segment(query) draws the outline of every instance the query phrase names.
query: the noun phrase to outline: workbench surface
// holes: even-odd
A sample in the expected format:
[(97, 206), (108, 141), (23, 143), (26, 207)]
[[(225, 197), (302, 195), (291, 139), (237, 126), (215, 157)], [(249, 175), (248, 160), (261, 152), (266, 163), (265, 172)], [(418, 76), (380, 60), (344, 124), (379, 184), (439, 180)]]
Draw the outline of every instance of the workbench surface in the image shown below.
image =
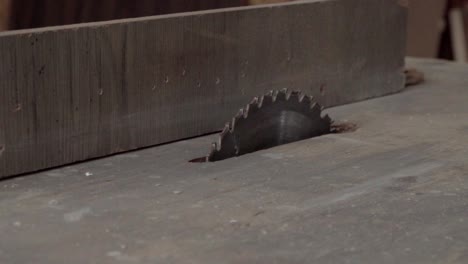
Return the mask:
[(205, 264), (232, 263), (468, 263), (468, 66), (441, 61), (410, 59), (407, 63), (425, 72), (426, 84), (411, 87), (399, 94), (334, 108), (326, 110), (334, 120), (358, 124), (358, 130), (354, 132), (328, 135), (286, 145), (215, 163), (188, 163), (190, 159), (205, 155), (216, 135), (182, 141), (6, 180), (0, 182), (0, 263), (201, 263)]

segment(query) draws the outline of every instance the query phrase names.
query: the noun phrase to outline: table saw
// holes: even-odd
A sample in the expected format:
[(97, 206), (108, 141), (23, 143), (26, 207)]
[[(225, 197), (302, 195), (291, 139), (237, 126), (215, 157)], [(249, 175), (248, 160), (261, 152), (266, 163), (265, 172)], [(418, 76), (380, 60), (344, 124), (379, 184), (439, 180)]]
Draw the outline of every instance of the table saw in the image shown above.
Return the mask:
[(1, 182), (0, 203), (0, 263), (297, 263), (466, 263), (468, 259), (468, 149), (466, 143), (468, 139), (468, 66), (437, 60), (408, 59), (408, 64), (425, 72), (426, 82), (393, 95), (328, 109), (327, 113), (336, 120), (355, 123), (358, 127), (354, 132), (325, 135), (217, 162), (189, 163), (192, 158), (205, 155), (209, 145), (218, 135), (213, 135), (181, 141), (46, 171)]

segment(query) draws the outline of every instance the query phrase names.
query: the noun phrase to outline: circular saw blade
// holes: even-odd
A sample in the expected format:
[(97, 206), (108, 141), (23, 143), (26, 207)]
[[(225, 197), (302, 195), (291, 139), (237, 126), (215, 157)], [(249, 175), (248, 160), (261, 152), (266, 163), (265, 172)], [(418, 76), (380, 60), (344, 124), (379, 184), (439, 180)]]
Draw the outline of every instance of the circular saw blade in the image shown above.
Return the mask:
[(245, 108), (241, 109), (231, 122), (227, 123), (219, 136), (218, 141), (212, 144), (212, 148), (207, 158), (208, 161), (217, 161), (293, 142), (329, 133), (331, 124), (331, 119), (327, 116), (321, 117), (322, 108), (318, 104), (313, 102), (313, 98), (296, 91), (280, 90), (282, 91), (272, 91), (265, 95), (258, 98), (254, 98)]

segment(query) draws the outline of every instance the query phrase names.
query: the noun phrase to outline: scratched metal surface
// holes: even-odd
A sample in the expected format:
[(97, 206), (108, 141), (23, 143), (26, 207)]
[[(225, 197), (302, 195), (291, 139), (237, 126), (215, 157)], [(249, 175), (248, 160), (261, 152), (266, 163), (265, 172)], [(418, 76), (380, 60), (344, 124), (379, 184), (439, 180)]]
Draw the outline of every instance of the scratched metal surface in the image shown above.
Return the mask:
[(214, 136), (203, 137), (88, 162), (0, 182), (0, 263), (348, 263), (467, 263), (468, 259), (468, 103), (468, 67), (440, 61), (409, 60), (409, 64), (415, 65), (427, 74), (427, 83), (407, 90), (400, 94), (330, 109), (329, 114), (337, 120), (356, 122), (360, 128), (354, 133), (329, 135), (279, 147), (216, 163), (187, 163), (189, 159), (205, 155)]

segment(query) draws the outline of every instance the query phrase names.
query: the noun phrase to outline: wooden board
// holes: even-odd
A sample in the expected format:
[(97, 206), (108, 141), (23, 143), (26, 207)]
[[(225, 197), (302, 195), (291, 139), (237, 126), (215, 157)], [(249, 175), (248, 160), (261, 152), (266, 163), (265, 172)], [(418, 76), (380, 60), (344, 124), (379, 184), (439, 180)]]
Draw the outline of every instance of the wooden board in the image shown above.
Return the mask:
[(352, 133), (328, 135), (286, 145), (215, 163), (188, 163), (189, 159), (203, 155), (215, 136), (193, 139), (87, 162), (0, 182), (0, 263), (13, 264), (33, 263), (68, 264), (98, 263), (159, 264), (190, 263), (198, 264), (291, 263), (344, 263), (377, 264), (412, 263), (420, 264), (443, 263), (468, 263), (468, 146), (468, 66), (435, 60), (411, 60), (410, 65), (426, 73), (427, 82), (395, 95), (328, 109), (329, 114), (339, 121), (347, 120), (358, 125), (358, 130)]
[(38, 170), (216, 131), (253, 97), (272, 89), (288, 88), (301, 90), (312, 95), (326, 107), (396, 92), (403, 88), (402, 70), (405, 41), (405, 26), (406, 8), (398, 1), (376, 0), (328, 0), (324, 1), (302, 1), (285, 4), (230, 9), (50, 28), (28, 31), (7, 32), (0, 35), (0, 153), (0, 177)]

